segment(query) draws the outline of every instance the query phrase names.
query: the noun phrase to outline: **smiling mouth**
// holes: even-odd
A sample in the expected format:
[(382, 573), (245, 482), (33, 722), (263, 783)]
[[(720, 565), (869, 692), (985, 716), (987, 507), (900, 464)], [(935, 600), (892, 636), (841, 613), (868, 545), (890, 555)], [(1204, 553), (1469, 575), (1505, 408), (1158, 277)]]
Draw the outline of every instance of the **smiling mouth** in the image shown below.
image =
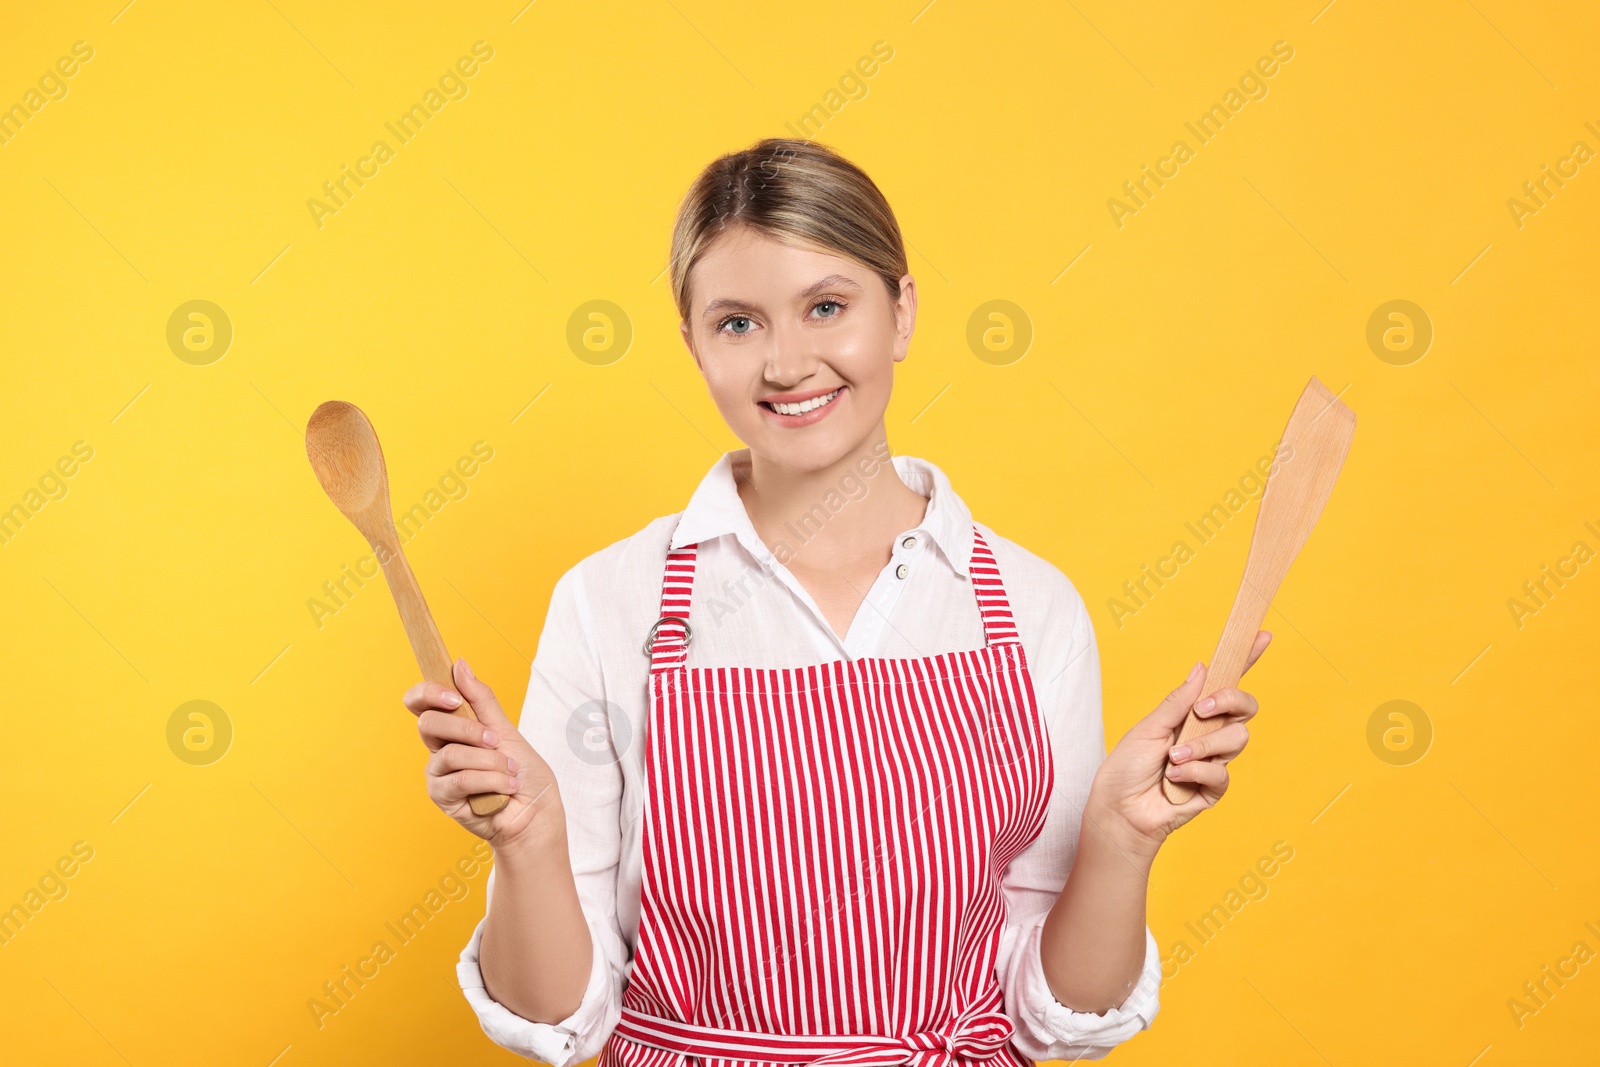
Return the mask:
[(841, 386), (829, 393), (798, 403), (777, 403), (765, 401), (757, 402), (762, 406), (781, 415), (792, 416), (803, 415), (822, 407), (833, 401), (843, 391)]

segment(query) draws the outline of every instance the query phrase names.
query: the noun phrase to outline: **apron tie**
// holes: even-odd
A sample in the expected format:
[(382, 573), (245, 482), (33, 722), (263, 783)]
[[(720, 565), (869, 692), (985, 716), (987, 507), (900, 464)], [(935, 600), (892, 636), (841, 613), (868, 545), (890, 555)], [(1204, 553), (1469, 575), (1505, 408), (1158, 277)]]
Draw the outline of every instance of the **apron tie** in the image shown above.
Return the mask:
[(948, 1067), (957, 1056), (973, 1060), (992, 1060), (1008, 1043), (1016, 1030), (1008, 1016), (996, 1010), (977, 1012), (954, 1021), (948, 1028), (923, 1031), (903, 1036), (875, 1035), (777, 1035), (715, 1028), (663, 1018), (624, 1008), (615, 1032), (620, 1038), (701, 1059), (727, 1058), (826, 1067)]

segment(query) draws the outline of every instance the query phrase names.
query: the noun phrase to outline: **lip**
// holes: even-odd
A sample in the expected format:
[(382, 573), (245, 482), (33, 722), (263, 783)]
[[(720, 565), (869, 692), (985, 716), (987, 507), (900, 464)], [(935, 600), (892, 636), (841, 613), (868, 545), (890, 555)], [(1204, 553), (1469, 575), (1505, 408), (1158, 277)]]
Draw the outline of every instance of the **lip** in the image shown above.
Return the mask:
[(825, 395), (843, 386), (833, 386), (835, 387), (820, 388), (809, 391), (771, 394), (761, 397), (759, 401), (766, 402), (799, 403), (816, 397)]
[(808, 426), (821, 420), (833, 411), (847, 392), (847, 387), (841, 386), (801, 393), (779, 394), (761, 399), (769, 401), (774, 400), (785, 403), (795, 403), (818, 396), (826, 395), (837, 390), (839, 394), (833, 400), (817, 408), (798, 416), (782, 415), (760, 402), (756, 405), (766, 420), (784, 428), (798, 428)]

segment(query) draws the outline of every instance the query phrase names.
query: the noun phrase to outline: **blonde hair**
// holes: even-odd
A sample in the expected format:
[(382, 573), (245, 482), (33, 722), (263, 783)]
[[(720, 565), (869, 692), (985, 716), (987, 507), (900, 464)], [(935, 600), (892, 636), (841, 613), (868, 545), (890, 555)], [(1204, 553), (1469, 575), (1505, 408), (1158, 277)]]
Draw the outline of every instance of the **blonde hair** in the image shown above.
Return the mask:
[(899, 298), (899, 279), (909, 271), (901, 231), (887, 200), (865, 172), (825, 145), (798, 139), (766, 138), (741, 151), (725, 154), (708, 165), (698, 176), (681, 203), (674, 227), (668, 267), (673, 296), (681, 318), (687, 321), (690, 309), (689, 281), (692, 269), (712, 243), (728, 228), (741, 225), (786, 242), (814, 246), (868, 266), (882, 278), (892, 301)]

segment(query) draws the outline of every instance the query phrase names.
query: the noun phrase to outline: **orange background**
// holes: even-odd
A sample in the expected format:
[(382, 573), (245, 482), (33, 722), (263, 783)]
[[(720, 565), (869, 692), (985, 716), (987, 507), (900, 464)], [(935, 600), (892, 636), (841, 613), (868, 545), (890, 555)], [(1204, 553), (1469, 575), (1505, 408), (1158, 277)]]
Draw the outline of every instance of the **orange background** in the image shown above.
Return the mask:
[[(1225, 802), (1173, 838), (1154, 869), (1149, 922), (1170, 961), (1156, 1025), (1115, 1053), (1131, 1064), (1575, 1064), (1600, 1018), (1600, 892), (1586, 760), (1600, 598), (1594, 292), (1600, 177), (1572, 146), (1600, 151), (1596, 13), (1571, 3), (1200, 5), (885, 3), (770, 8), (730, 3), (211, 4), (114, 1), (13, 7), (0, 34), (0, 106), (23, 105), (0, 146), (2, 339), (0, 507), (24, 509), (0, 545), (5, 661), (15, 689), (0, 785), (8, 811), (0, 906), (29, 908), (0, 950), (6, 1057), (29, 1064), (514, 1062), (480, 1033), (452, 971), (484, 901), (471, 838), (431, 807), (422, 784), (423, 750), (399, 698), (418, 674), (386, 591), (368, 584), (320, 619), (308, 604), (367, 548), (317, 488), (301, 444), (306, 416), (330, 397), (358, 402), (380, 430), (397, 508), (425, 501), (429, 519), (406, 548), (448, 642), (518, 708), (554, 579), (578, 559), (680, 507), (731, 438), (681, 344), (663, 273), (673, 211), (695, 173), (718, 154), (800, 126), (864, 166), (896, 206), (921, 290), (921, 319), (888, 416), (892, 446), (941, 464), (981, 520), (1061, 566), (1089, 602), (1101, 647), (1109, 741), (1213, 650), (1244, 562), (1253, 501), (1130, 617), (1108, 605), (1272, 449), (1298, 393), (1315, 374), (1359, 414), (1354, 448), (1328, 508), (1267, 619), (1278, 640), (1248, 681), (1263, 706)], [(346, 1006), (319, 1024), (307, 1003), (432, 890), (437, 913)], [(423, 128), (403, 143), (386, 130), (481, 41), (493, 54), (444, 87)], [(1583, 942), (1586, 958), (1534, 1013), (1508, 1004)], [(575, 311), (604, 299), (612, 348), (568, 341)], [(320, 220), (307, 203), (358, 164), (370, 177)], [(1203, 143), (1186, 127), (1238, 89), (1223, 129)], [(1373, 347), (1368, 320), (1395, 299), (1414, 305)], [(1170, 176), (1134, 205), (1123, 190), (1150, 166)], [(1534, 204), (1523, 189), (1549, 165), (1569, 175)], [(1523, 589), (1550, 565), (1569, 575), (1534, 603)], [(1225, 922), (1203, 945), (1186, 926), (1220, 905)], [(448, 477), (478, 441), (493, 451), (470, 477)], [(1255, 82), (1246, 77), (1279, 41), (1293, 54)]]

